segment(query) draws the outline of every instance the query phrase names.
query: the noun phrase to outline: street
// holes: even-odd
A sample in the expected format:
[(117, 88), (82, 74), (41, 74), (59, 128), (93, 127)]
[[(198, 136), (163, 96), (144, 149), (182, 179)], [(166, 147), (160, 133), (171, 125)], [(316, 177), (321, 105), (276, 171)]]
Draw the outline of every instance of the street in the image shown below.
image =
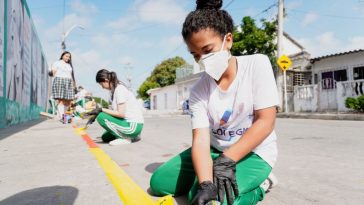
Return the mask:
[[(1, 130), (0, 147), (1, 154), (0, 163), (0, 204), (22, 204), (21, 200), (35, 198), (40, 195), (45, 197), (41, 204), (119, 204), (118, 196), (93, 157), (87, 150), (85, 143), (73, 132), (73, 128), (69, 125), (63, 125), (53, 120), (46, 120), (27, 128), (14, 127)], [(264, 205), (299, 204), (361, 204), (364, 199), (364, 157), (363, 153), (364, 141), (363, 137), (364, 121), (341, 121), (277, 118), (276, 129), (278, 137), (279, 159), (273, 171), (279, 181), (278, 185), (269, 192), (263, 202), (259, 203)], [(87, 131), (88, 135), (144, 190), (148, 192), (150, 176), (156, 168), (173, 156), (191, 146), (191, 128), (188, 116), (176, 115), (161, 116), (153, 115), (146, 117), (141, 141), (129, 145), (111, 146), (99, 142), (98, 137), (104, 132), (99, 125), (93, 124)], [(177, 205), (187, 204), (186, 197), (182, 196), (175, 199)], [(52, 196), (50, 192), (58, 193), (59, 197)], [(45, 187), (52, 188), (45, 191), (38, 190)], [(82, 126), (82, 122), (75, 122), (77, 126)]]

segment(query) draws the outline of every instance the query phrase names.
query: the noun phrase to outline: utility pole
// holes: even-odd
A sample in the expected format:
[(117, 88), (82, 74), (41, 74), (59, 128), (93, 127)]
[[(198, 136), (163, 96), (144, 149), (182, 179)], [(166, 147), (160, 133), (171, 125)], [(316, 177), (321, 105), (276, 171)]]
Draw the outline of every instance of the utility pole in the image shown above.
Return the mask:
[[(284, 18), (283, 16), (284, 0), (278, 0), (278, 20), (277, 39), (277, 59), (279, 59), (283, 54), (283, 24)], [(285, 104), (284, 109), (284, 110), (287, 114), (288, 110), (287, 94), (286, 85), (286, 71), (284, 71), (278, 70), (277, 81), (278, 92), (280, 100), (280, 106), (282, 109), (283, 105), (283, 100)], [(282, 85), (284, 82), (284, 101), (283, 98)]]

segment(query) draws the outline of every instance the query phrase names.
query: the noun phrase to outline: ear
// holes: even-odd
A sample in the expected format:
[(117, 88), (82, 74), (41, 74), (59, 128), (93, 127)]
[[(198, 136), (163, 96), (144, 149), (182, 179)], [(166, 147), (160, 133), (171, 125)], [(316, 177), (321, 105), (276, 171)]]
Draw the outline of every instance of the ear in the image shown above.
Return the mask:
[(225, 39), (226, 37), (226, 46), (228, 49), (229, 51), (231, 49), (233, 42), (233, 34), (231, 33), (227, 33)]

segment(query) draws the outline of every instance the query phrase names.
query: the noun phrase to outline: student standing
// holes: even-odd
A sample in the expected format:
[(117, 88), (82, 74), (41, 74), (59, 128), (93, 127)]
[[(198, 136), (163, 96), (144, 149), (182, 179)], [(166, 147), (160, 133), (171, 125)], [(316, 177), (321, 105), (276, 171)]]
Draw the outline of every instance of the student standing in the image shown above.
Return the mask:
[(71, 52), (66, 51), (61, 54), (60, 60), (54, 63), (52, 66), (50, 74), (52, 76), (54, 76), (52, 87), (52, 97), (58, 101), (57, 110), (60, 120), (68, 109), (71, 103), (75, 96), (76, 81), (75, 80), (74, 74), (71, 57)]

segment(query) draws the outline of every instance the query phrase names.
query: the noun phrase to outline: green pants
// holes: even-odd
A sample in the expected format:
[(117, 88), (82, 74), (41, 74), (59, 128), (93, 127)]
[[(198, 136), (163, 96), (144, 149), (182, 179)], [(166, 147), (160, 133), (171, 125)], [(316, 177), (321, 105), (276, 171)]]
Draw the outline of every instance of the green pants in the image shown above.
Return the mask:
[(102, 136), (102, 140), (105, 142), (109, 142), (115, 139), (120, 138), (129, 138), (133, 139), (137, 138), (140, 134), (142, 130), (143, 126), (143, 123), (131, 122), (129, 122), (122, 118), (117, 118), (103, 112), (102, 112), (97, 116), (96, 120), (106, 131)]
[[(150, 186), (153, 194), (161, 196), (171, 194), (175, 196), (183, 195), (188, 193), (188, 200), (191, 201), (195, 195), (198, 187), (198, 181), (193, 168), (191, 153), (191, 148), (189, 148), (160, 166), (153, 174), (150, 181)], [(234, 200), (234, 205), (248, 205), (255, 204), (264, 198), (264, 190), (259, 186), (268, 176), (272, 169), (269, 164), (254, 153), (251, 153), (237, 163), (236, 168), (236, 178), (240, 195)], [(211, 156), (214, 160), (221, 153), (211, 147)], [(223, 204), (227, 204), (226, 196)]]

